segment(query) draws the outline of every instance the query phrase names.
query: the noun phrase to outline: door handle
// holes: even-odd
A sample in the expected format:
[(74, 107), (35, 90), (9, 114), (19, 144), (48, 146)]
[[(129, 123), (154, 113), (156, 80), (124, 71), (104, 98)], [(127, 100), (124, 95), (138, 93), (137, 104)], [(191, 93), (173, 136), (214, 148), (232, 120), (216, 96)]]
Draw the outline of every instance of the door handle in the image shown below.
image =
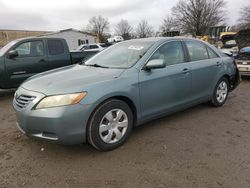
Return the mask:
[(45, 59), (40, 59), (39, 62), (45, 62)]
[(187, 68), (184, 68), (182, 71), (183, 74), (186, 74), (190, 72), (191, 71)]
[(13, 72), (13, 75), (17, 75), (26, 74), (26, 71), (20, 71), (16, 72)]

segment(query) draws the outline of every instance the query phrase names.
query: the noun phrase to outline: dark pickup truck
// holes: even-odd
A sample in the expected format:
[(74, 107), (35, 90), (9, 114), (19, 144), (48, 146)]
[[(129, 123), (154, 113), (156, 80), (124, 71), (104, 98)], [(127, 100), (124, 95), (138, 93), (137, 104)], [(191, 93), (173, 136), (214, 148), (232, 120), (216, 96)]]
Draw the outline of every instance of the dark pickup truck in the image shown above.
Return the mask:
[(86, 60), (98, 52), (82, 52), (78, 51), (70, 52), (67, 44), (65, 39), (57, 38), (35, 37), (37, 38), (31, 38), (19, 39), (11, 42), (2, 48), (0, 50), (0, 89), (6, 89), (15, 88), (19, 86), (23, 81), (32, 76), (38, 73), (57, 68), (81, 62), (83, 59)]

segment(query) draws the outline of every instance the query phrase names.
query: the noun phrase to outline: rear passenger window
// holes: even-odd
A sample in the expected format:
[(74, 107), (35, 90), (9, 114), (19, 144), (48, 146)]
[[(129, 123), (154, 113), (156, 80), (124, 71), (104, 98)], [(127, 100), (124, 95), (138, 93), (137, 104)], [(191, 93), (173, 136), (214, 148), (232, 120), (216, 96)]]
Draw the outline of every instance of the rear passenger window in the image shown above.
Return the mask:
[(186, 45), (188, 50), (189, 56), (191, 61), (197, 61), (207, 59), (209, 58), (206, 47), (205, 45), (199, 42), (193, 41), (186, 41)]
[(214, 58), (218, 58), (218, 56), (213, 50), (208, 47), (207, 48), (209, 56), (211, 59)]
[(64, 53), (64, 48), (63, 44), (61, 40), (48, 40), (48, 46), (49, 54), (52, 55), (59, 55)]
[(163, 45), (154, 53), (150, 59), (150, 60), (155, 59), (163, 59), (166, 63), (167, 65), (171, 65), (175, 64), (184, 63), (185, 61), (183, 50), (181, 42), (169, 42)]

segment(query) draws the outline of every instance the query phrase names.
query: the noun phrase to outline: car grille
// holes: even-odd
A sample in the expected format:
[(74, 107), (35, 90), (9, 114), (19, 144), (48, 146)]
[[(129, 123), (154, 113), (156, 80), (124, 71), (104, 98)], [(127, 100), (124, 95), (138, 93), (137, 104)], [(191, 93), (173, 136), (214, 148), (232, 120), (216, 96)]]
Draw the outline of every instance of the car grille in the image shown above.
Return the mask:
[(14, 102), (17, 107), (18, 105), (18, 107), (23, 109), (23, 108), (27, 107), (30, 103), (31, 102), (36, 98), (35, 96), (21, 95), (16, 97), (15, 96)]

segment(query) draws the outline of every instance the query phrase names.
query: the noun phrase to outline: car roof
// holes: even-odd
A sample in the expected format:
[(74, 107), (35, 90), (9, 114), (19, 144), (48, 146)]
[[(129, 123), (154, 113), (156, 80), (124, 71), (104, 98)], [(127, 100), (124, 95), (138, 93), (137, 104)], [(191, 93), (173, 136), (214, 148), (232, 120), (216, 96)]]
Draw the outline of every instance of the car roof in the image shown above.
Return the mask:
[(24, 40), (29, 40), (44, 39), (52, 39), (65, 40), (64, 38), (50, 37), (41, 36), (37, 37), (27, 37), (19, 38), (12, 41), (17, 41), (18, 42)]
[[(129, 40), (127, 41), (142, 42), (153, 42), (157, 43), (158, 42), (160, 43), (173, 40), (190, 40), (199, 41), (204, 43), (205, 42), (199, 39), (187, 37), (177, 36), (179, 37), (153, 37), (145, 38), (135, 39)], [(126, 42), (125, 40), (124, 42)]]

